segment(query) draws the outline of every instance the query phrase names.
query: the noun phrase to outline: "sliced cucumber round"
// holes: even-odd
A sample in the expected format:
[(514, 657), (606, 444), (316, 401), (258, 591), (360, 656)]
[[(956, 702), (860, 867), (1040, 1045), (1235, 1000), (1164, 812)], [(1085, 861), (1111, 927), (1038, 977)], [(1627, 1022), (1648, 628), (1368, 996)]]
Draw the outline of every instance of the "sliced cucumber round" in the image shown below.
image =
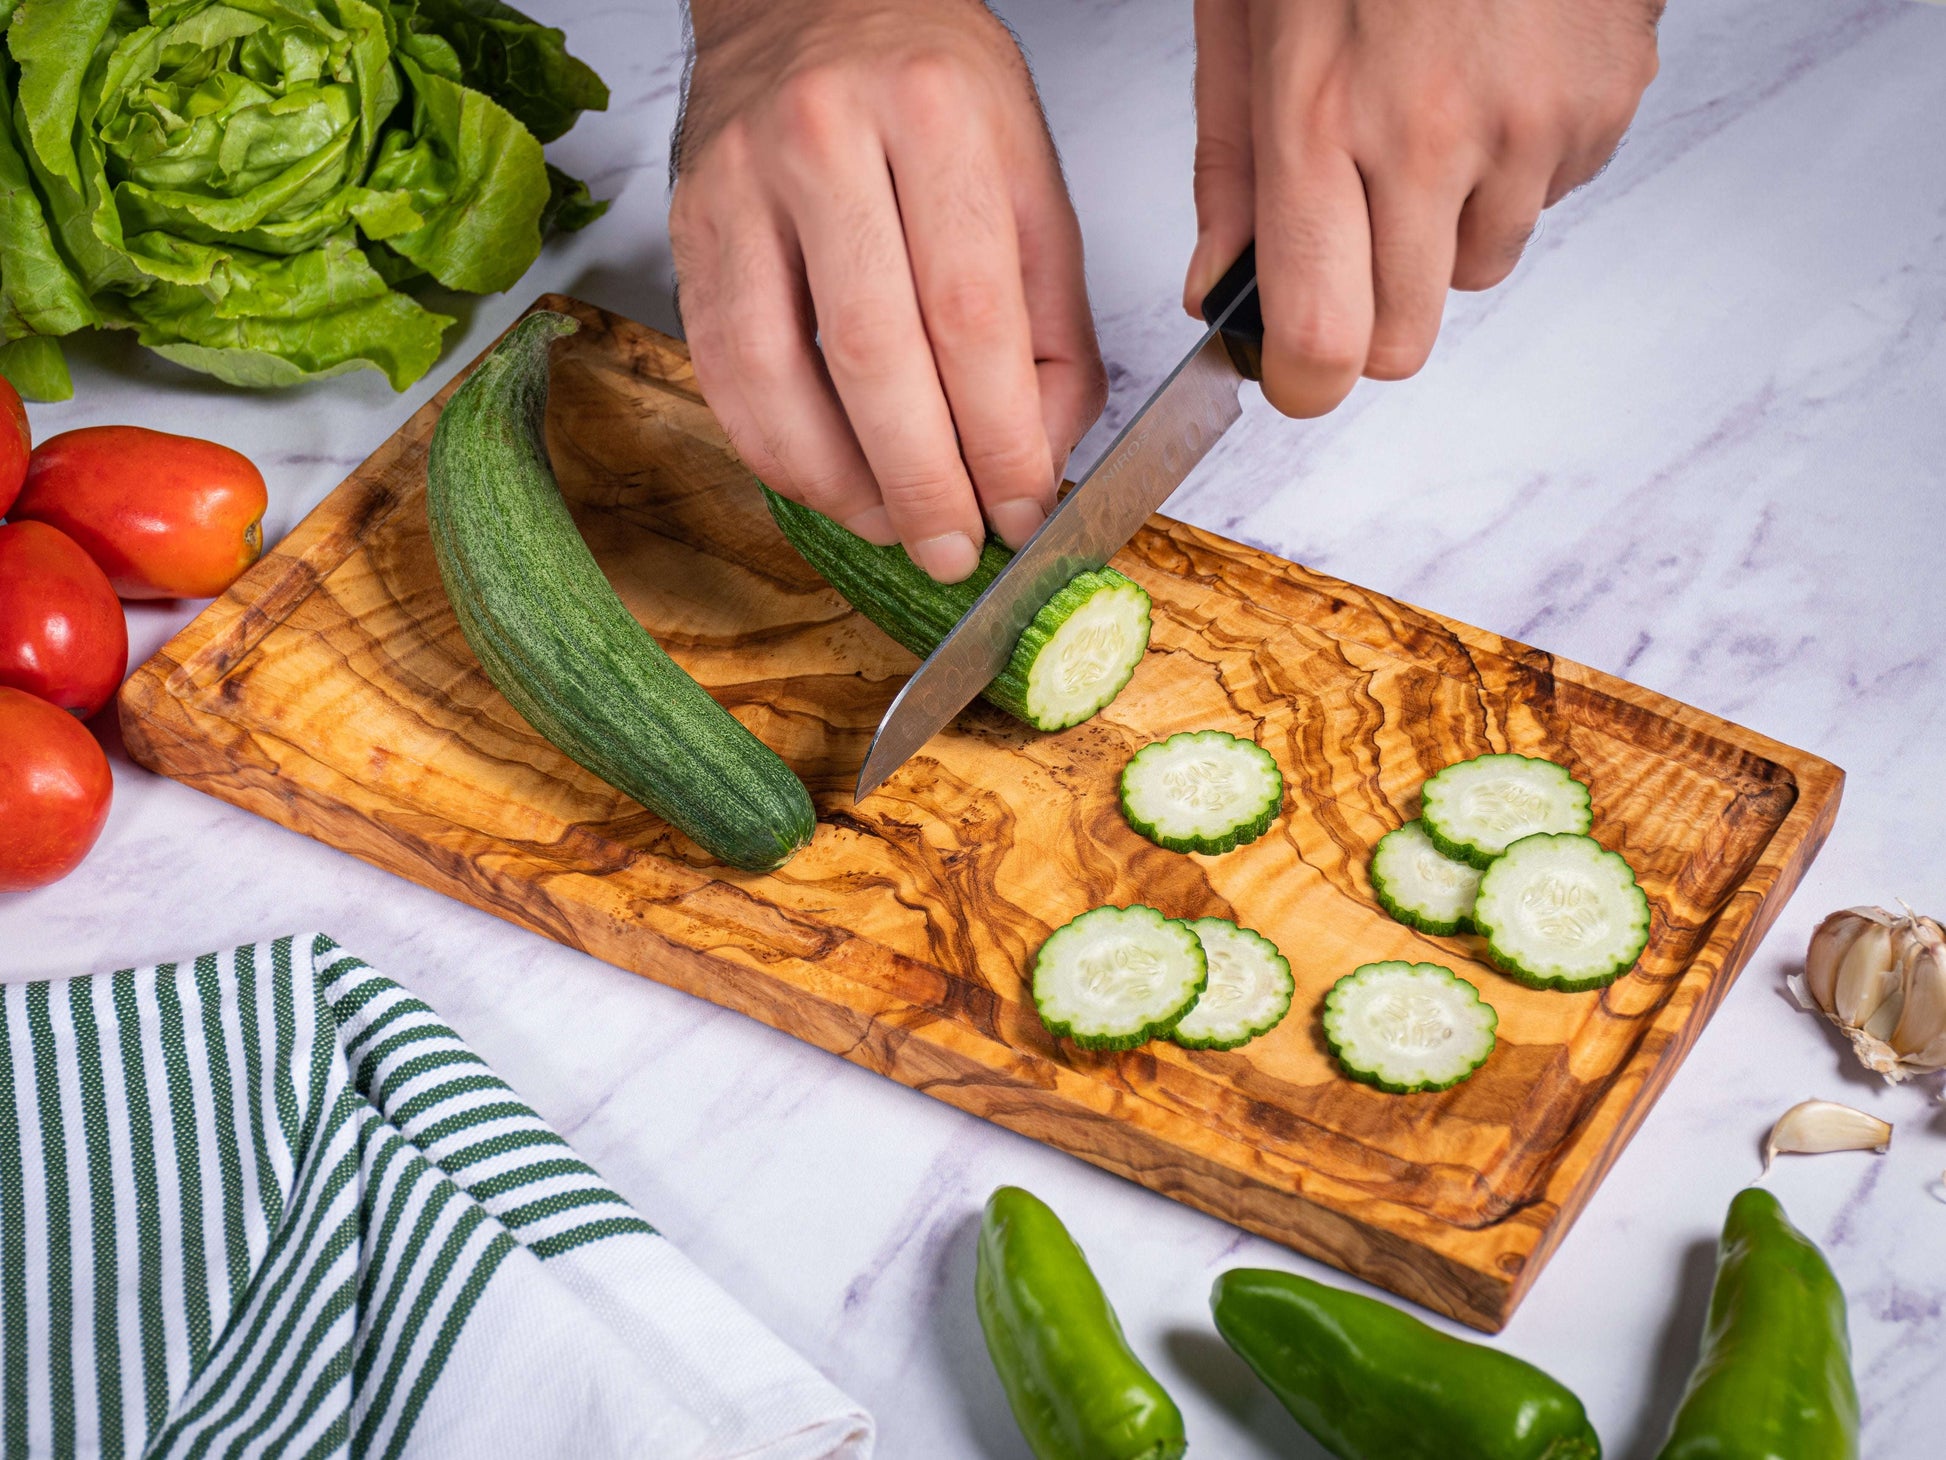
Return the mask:
[(1585, 835), (1536, 833), (1515, 843), (1483, 874), (1473, 918), (1495, 964), (1516, 979), (1531, 986), (1576, 991), (1598, 988), (1613, 982), (1632, 967), (1648, 942), (1651, 921), (1648, 901), (1626, 860)]
[(1393, 918), (1420, 931), (1435, 935), (1450, 935), (1471, 930), (1474, 904), (1482, 870), (1443, 854), (1428, 835), (1421, 821), (1414, 820), (1382, 837), (1374, 849), (1369, 874), (1379, 903)]
[(1528, 835), (1546, 832), (1587, 833), (1592, 823), (1589, 789), (1561, 766), (1546, 760), (1515, 754), (1487, 754), (1448, 767), (1426, 781), (1422, 789), (1422, 821), (1431, 840), (1443, 854), (1484, 869), (1512, 843)]
[(1081, 723), (1112, 702), (1131, 677), (1146, 651), (1151, 627), (1151, 599), (1141, 587), (1110, 568), (1079, 574), (1039, 611), (1016, 645), (1013, 664), (1029, 658), (1025, 697), (1028, 720), (1038, 728), (1051, 732)]
[(1208, 961), (1198, 935), (1186, 924), (1140, 904), (1129, 907), (1100, 907), (1082, 914), (1051, 934), (1037, 954), (1032, 972), (1032, 994), (1041, 1018), (1051, 1032), (1087, 1049), (1125, 1050), (1170, 1032), (1196, 1002), (1206, 986)]
[(1392, 1093), (1444, 1090), (1467, 1078), (1487, 1059), (1496, 1042), (1497, 1015), (1471, 985), (1441, 965), (1390, 961), (1363, 965), (1334, 984), (1323, 1002), (1323, 1029), (1328, 1046), (1348, 1076)]
[(1219, 854), (1254, 840), (1270, 827), (1281, 807), (1284, 781), (1273, 757), (1259, 746), (1222, 731), (1183, 732), (1144, 747), (1128, 763), (1121, 777), (1120, 796), (1124, 816), (1134, 829), (1158, 845), (1173, 851)]
[(1288, 962), (1270, 940), (1227, 919), (1208, 917), (1188, 922), (1205, 951), (1208, 967), (1207, 985), (1195, 1004), (1168, 1036), (1177, 1044), (1190, 1048), (1223, 1050), (1235, 1048), (1270, 1031), (1285, 1017), (1292, 1001), (1294, 982)]

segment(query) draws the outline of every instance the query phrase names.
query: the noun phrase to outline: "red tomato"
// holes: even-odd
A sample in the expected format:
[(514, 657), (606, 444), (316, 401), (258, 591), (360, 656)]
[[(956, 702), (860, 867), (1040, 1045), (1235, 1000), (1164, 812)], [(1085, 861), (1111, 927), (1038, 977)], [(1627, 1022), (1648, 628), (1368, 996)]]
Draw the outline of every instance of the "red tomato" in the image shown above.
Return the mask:
[(113, 779), (105, 753), (90, 732), (71, 715), (24, 691), (0, 686), (0, 893), (27, 890), (57, 881), (78, 866), (96, 842), (105, 823), (112, 797)]
[(48, 438), (32, 454), (25, 485), (11, 515), (43, 521), (67, 533), (96, 560), (123, 599), (211, 597), (224, 591), (261, 554), (261, 519), (268, 502), (264, 479), (247, 457), (217, 443), (130, 426), (80, 428)]
[(0, 684), (27, 691), (81, 717), (92, 715), (114, 694), (126, 671), (128, 642), (123, 610), (105, 574), (79, 545), (56, 529), (38, 521), (19, 521), (0, 526)]
[(31, 444), (30, 428), (23, 403), (10, 383), (0, 377), (0, 517), (5, 517), (22, 486), (27, 471)]

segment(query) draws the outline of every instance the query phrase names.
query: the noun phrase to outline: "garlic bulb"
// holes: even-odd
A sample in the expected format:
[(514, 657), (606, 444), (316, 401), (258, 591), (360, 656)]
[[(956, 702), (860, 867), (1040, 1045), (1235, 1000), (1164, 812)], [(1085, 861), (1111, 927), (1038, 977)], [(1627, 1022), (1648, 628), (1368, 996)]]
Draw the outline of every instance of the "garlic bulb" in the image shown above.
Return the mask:
[(1785, 1113), (1775, 1124), (1765, 1145), (1765, 1171), (1769, 1170), (1778, 1153), (1813, 1154), (1852, 1150), (1887, 1150), (1892, 1136), (1892, 1126), (1881, 1119), (1842, 1104), (1816, 1099), (1801, 1102)]
[(1862, 1064), (1893, 1082), (1946, 1067), (1946, 934), (1934, 920), (1911, 913), (1896, 914), (1880, 907), (1858, 907), (1834, 913), (1821, 923), (1810, 941), (1804, 974), (1790, 983), (1803, 1007), (1820, 1010), (1848, 1035)]

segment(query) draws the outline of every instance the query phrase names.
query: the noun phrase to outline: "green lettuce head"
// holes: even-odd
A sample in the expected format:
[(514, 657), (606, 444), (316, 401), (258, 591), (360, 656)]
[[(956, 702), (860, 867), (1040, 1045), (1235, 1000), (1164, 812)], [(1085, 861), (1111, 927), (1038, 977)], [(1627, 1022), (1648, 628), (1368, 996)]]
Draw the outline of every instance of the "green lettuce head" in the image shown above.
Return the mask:
[(48, 394), (47, 341), (89, 325), (128, 328), (160, 354), (238, 385), (275, 386), (372, 366), (400, 390), (430, 369), (450, 319), (427, 310), (396, 286), (427, 277), (451, 289), (482, 293), (508, 289), (537, 258), (545, 226), (579, 227), (602, 211), (581, 185), (547, 165), (540, 146), (567, 129), (583, 109), (606, 107), (607, 89), (552, 31), (495, 0), (178, 0), (141, 6), (126, 0), (0, 0), (0, 76), (0, 361), (34, 358), (36, 394)]

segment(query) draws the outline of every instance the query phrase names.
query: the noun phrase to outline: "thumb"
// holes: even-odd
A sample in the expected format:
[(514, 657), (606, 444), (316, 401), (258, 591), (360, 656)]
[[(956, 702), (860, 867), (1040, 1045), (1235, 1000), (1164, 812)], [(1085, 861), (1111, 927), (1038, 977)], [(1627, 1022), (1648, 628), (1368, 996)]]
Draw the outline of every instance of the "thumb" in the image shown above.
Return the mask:
[(1191, 316), (1200, 318), (1202, 300), (1255, 235), (1254, 161), (1249, 84), (1251, 73), (1247, 0), (1196, 0), (1194, 15), (1196, 42), (1195, 98), (1198, 133), (1195, 156), (1194, 191), (1198, 217), (1198, 238), (1185, 279), (1184, 307)]

